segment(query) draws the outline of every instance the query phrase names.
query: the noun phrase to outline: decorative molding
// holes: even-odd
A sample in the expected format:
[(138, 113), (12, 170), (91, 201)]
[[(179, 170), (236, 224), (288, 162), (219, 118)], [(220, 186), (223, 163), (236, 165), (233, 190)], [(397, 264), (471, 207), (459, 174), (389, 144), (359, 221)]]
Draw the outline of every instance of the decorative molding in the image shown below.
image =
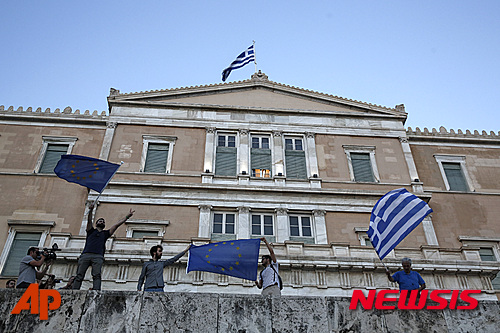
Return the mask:
[(288, 215), (288, 209), (286, 208), (276, 208), (275, 211), (277, 215), (285, 216)]
[(107, 122), (107, 128), (112, 129), (116, 129), (116, 128), (118, 124), (117, 122)]
[(213, 207), (210, 205), (199, 205), (198, 208), (199, 208), (201, 213), (210, 213)]
[(206, 129), (207, 133), (214, 134), (216, 132), (216, 128), (214, 127), (206, 127)]
[(243, 136), (244, 136), (248, 135), (249, 131), (248, 129), (239, 129), (239, 134)]
[(402, 143), (407, 143), (409, 142), (408, 137), (399, 137), (399, 141)]
[(238, 210), (240, 214), (248, 214), (250, 212), (250, 208), (245, 206), (242, 206), (238, 207)]
[(315, 217), (324, 217), (326, 214), (326, 210), (313, 210), (313, 213)]
[(273, 136), (276, 137), (282, 137), (283, 133), (282, 131), (273, 131)]
[(316, 134), (312, 132), (307, 132), (306, 133), (305, 132), (306, 138), (310, 138), (314, 139)]

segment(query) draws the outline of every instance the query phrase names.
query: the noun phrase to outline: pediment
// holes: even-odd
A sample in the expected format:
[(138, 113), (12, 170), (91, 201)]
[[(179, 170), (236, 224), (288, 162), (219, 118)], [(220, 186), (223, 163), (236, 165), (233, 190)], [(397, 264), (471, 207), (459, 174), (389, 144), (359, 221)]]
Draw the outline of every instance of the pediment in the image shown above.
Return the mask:
[(222, 108), (249, 109), (275, 111), (312, 111), (324, 113), (333, 113), (366, 115), (407, 116), (403, 109), (390, 108), (352, 100), (284, 85), (267, 80), (267, 75), (264, 79), (258, 78), (255, 73), (250, 80), (222, 84), (181, 88), (128, 94), (112, 93), (108, 99), (109, 103), (124, 103), (151, 104), (158, 106), (186, 106), (201, 106)]

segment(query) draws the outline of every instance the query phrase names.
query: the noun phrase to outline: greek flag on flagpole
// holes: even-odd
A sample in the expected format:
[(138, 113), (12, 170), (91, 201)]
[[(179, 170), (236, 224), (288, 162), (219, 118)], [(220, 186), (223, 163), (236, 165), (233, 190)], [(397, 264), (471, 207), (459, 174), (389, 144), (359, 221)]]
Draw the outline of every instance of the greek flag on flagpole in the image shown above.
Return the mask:
[(370, 221), (370, 226), (367, 234), (380, 259), (383, 259), (392, 250), (413, 230), (418, 226), (427, 215), (433, 211), (425, 202), (409, 192), (405, 188), (400, 188), (387, 193), (377, 202), (372, 211)]
[(225, 82), (232, 70), (241, 68), (252, 61), (256, 61), (255, 60), (254, 46), (252, 45), (249, 47), (243, 52), (231, 63), (229, 67), (223, 70), (222, 75), (222, 81)]

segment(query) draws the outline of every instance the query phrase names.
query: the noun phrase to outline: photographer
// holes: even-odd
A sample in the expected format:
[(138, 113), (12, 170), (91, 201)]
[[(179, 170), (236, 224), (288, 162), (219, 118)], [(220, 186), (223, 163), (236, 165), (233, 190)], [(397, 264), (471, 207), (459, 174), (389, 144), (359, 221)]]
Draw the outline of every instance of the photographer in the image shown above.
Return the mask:
[[(47, 253), (41, 253), (37, 247), (29, 247), (27, 254), (22, 260), (20, 264), (19, 275), (17, 282), (16, 289), (24, 289), (28, 288), (30, 284), (35, 283), (37, 279), (39, 280), (43, 278), (51, 264), (51, 261), (46, 261)], [(45, 261), (46, 263), (45, 268), (41, 271), (37, 271), (36, 268), (42, 266)]]

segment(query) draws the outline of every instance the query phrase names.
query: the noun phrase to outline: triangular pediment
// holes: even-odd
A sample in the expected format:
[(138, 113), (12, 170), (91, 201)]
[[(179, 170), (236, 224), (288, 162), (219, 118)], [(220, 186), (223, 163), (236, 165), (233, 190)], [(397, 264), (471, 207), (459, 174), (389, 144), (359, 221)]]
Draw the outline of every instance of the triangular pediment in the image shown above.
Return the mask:
[(381, 116), (407, 116), (403, 109), (391, 108), (365, 103), (285, 85), (269, 81), (264, 73), (253, 74), (250, 80), (213, 85), (191, 87), (135, 93), (121, 94), (115, 90), (108, 99), (109, 103), (146, 104), (158, 106), (197, 107), (207, 107), (280, 111), (308, 111), (312, 112), (349, 114)]

